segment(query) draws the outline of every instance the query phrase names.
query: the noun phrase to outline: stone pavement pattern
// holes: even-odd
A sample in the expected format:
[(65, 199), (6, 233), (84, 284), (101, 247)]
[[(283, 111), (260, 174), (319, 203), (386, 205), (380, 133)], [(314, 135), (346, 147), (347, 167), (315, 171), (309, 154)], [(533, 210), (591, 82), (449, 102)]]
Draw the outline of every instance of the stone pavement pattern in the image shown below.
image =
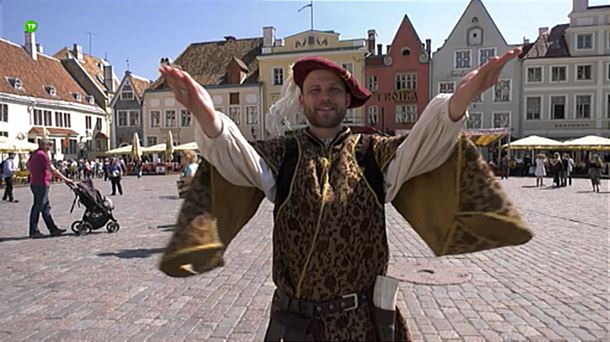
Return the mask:
[[(264, 202), (258, 213), (231, 245), (226, 255), (226, 266), (203, 275), (182, 279), (169, 278), (156, 269), (159, 257), (169, 238), (181, 201), (176, 198), (175, 176), (148, 176), (138, 180), (130, 176), (123, 180), (124, 196), (112, 197), (121, 228), (117, 234), (109, 234), (103, 229), (84, 237), (68, 236), (32, 240), (25, 238), (32, 195), (28, 188), (16, 189), (16, 196), (21, 203), (0, 202), (0, 341), (262, 341), (266, 327), (270, 299), (274, 288), (271, 278), (271, 203)], [(610, 193), (607, 179), (602, 185), (602, 193), (591, 193), (588, 180), (576, 180), (572, 187), (558, 189), (532, 188), (533, 178), (513, 178), (502, 181), (537, 235), (526, 245), (459, 256), (436, 258), (392, 208), (388, 207), (388, 236), (391, 248), (391, 264), (419, 261), (463, 268), (471, 274), (472, 280), (458, 285), (426, 286), (402, 282), (399, 294), (399, 307), (406, 317), (414, 340), (422, 341), (609, 341), (609, 243), (608, 226)], [(81, 217), (84, 208), (76, 208), (74, 213), (69, 213), (73, 195), (65, 185), (52, 185), (50, 197), (55, 219), (62, 228)], [(108, 195), (111, 184), (96, 180), (95, 185)], [(41, 220), (41, 232), (48, 234)]]

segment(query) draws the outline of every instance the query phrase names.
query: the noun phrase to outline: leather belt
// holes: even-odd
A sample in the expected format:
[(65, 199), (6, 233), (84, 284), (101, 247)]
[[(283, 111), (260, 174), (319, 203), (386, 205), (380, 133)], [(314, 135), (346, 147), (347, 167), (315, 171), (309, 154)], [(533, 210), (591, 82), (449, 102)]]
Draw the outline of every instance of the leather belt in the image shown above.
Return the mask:
[(309, 318), (337, 312), (344, 312), (354, 310), (361, 306), (368, 304), (370, 301), (372, 290), (367, 290), (360, 292), (347, 294), (332, 300), (322, 301), (316, 301), (302, 300), (289, 297), (282, 291), (278, 289), (276, 290), (277, 298), (277, 302), (279, 306), (279, 310), (287, 311), (299, 314)]

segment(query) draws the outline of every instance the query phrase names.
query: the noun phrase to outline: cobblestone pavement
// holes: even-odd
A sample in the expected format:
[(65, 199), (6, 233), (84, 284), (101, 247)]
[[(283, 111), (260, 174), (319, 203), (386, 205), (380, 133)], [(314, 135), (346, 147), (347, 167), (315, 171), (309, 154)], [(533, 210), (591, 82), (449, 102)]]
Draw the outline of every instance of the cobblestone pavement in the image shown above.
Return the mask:
[[(116, 235), (100, 230), (84, 237), (69, 235), (55, 238), (27, 239), (27, 220), (32, 198), (29, 188), (16, 189), (16, 196), (21, 203), (0, 202), (0, 341), (243, 341), (262, 340), (268, 318), (269, 303), (274, 287), (271, 278), (271, 204), (264, 202), (258, 213), (231, 245), (226, 255), (227, 266), (209, 273), (185, 279), (169, 278), (156, 269), (160, 254), (168, 240), (181, 202), (175, 195), (175, 176), (146, 176), (140, 180), (130, 177), (123, 180), (126, 195), (113, 197), (121, 229)], [(392, 208), (388, 207), (388, 222), (392, 264), (417, 261), (465, 269), (472, 278), (463, 284), (436, 286), (401, 283), (398, 306), (406, 317), (414, 339), (420, 341), (609, 341), (609, 192), (607, 179), (602, 185), (602, 193), (591, 193), (588, 180), (577, 179), (571, 187), (557, 189), (533, 188), (534, 178), (513, 178), (502, 181), (537, 235), (526, 245), (460, 256), (436, 258)], [(50, 196), (55, 219), (62, 228), (82, 216), (83, 207), (69, 213), (73, 195), (65, 185), (52, 185)], [(111, 184), (96, 180), (96, 186), (107, 194)], [(48, 234), (41, 221), (41, 231)]]

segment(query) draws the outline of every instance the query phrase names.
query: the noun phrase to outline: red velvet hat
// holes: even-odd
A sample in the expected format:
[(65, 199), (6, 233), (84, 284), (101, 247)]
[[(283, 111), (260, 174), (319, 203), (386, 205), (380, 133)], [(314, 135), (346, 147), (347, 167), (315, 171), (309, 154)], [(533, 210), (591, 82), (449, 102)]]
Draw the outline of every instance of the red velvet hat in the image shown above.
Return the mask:
[(306, 77), (312, 71), (320, 69), (324, 69), (334, 71), (344, 82), (346, 86), (346, 90), (351, 94), (351, 102), (348, 108), (354, 108), (359, 107), (365, 104), (372, 94), (366, 88), (361, 86), (350, 72), (331, 60), (321, 57), (314, 56), (312, 57), (303, 57), (298, 59), (292, 67), (294, 80), (301, 90)]

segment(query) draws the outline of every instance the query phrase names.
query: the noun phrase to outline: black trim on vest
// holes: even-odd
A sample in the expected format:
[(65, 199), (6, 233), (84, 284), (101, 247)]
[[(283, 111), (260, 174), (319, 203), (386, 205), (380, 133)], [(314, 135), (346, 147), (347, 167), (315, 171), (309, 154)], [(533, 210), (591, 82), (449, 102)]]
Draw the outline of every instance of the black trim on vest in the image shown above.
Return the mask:
[(358, 164), (363, 172), (366, 180), (375, 193), (379, 201), (383, 205), (385, 202), (385, 194), (383, 174), (375, 158), (371, 136), (363, 134), (356, 148), (356, 157)]
[(276, 190), (274, 212), (274, 218), (278, 212), (277, 211), (286, 200), (289, 194), (291, 184), (296, 172), (296, 167), (298, 163), (298, 143), (295, 136), (290, 138), (286, 139), (286, 146), (282, 162), (279, 168), (276, 181)]

